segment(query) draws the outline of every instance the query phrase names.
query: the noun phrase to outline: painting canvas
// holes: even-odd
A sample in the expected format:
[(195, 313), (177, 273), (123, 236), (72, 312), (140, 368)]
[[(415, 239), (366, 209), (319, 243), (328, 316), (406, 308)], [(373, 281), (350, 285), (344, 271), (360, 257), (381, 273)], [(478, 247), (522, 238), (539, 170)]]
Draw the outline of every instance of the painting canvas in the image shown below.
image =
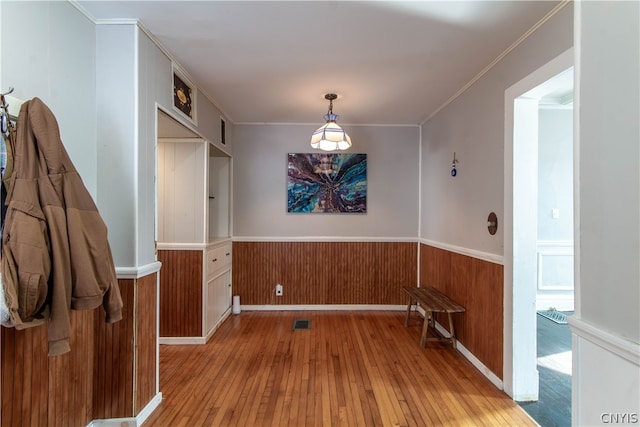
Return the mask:
[(335, 153), (288, 153), (288, 212), (293, 213), (366, 213), (367, 205), (367, 154)]

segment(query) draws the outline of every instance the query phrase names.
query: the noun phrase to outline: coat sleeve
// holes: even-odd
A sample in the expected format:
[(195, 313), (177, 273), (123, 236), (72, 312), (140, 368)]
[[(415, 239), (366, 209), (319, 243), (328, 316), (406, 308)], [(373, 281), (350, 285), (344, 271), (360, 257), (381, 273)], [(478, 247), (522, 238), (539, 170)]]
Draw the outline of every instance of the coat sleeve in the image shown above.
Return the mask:
[[(52, 285), (50, 289), (50, 315), (48, 328), (49, 356), (59, 355), (71, 351), (69, 342), (71, 330), (70, 319), (71, 291), (71, 280), (72, 276), (69, 262), (61, 262), (61, 260), (69, 259), (69, 249), (64, 228), (60, 227), (49, 227), (53, 262), (52, 277)], [(61, 208), (47, 209), (46, 214), (50, 222), (64, 223), (64, 212)]]
[[(113, 269), (113, 276), (111, 283), (106, 292), (103, 299), (103, 306), (106, 317), (106, 322), (113, 323), (121, 320), (123, 316), (122, 311), (123, 307), (123, 303), (115, 271)], [(108, 261), (110, 265), (114, 265), (110, 249), (108, 249)]]

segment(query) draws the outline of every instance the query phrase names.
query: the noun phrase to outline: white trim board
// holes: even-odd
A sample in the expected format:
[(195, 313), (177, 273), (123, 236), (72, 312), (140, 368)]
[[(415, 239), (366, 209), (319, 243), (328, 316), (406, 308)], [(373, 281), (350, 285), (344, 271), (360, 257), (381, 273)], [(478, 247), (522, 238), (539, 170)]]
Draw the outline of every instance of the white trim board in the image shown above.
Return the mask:
[[(222, 316), (206, 335), (202, 337), (197, 336), (187, 337), (159, 337), (158, 342), (161, 345), (202, 345), (207, 343), (222, 324), (231, 314), (231, 307), (229, 307)], [(226, 271), (220, 274), (226, 273)]]
[(157, 342), (161, 345), (202, 345), (207, 343), (207, 337), (200, 337), (195, 336), (191, 337), (159, 337)]
[(638, 366), (640, 366), (640, 344), (629, 340), (625, 338), (603, 330), (583, 320), (570, 315), (567, 319), (573, 333), (582, 338)]
[(306, 311), (373, 311), (405, 311), (407, 307), (406, 305), (375, 305), (353, 304), (339, 304), (335, 305), (240, 305), (241, 311)]
[[(516, 401), (528, 400), (538, 391), (537, 377), (535, 350), (535, 328), (530, 329), (530, 320), (534, 313), (535, 306), (531, 304), (535, 297), (530, 298), (528, 286), (514, 287), (514, 276), (516, 272), (527, 278), (521, 271), (523, 263), (514, 263), (514, 219), (525, 221), (514, 217), (514, 198), (519, 194), (514, 191), (514, 128), (516, 110), (515, 106), (517, 98), (521, 101), (518, 105), (522, 107), (523, 96), (537, 87), (572, 68), (574, 64), (574, 48), (570, 48), (506, 89), (504, 99), (504, 195), (503, 230), (504, 235), (503, 254), (504, 277), (503, 284), (504, 295), (503, 300), (504, 308), (503, 353), (503, 377), (504, 391)], [(574, 228), (580, 213), (574, 204)], [(527, 306), (526, 310), (514, 310), (514, 306)], [(574, 291), (577, 302), (579, 289), (575, 279), (576, 287)], [(574, 157), (574, 173), (579, 166)], [(579, 244), (579, 232), (575, 237), (575, 245)], [(518, 349), (519, 357), (515, 356), (514, 348)], [(517, 334), (513, 331), (520, 328)]]
[(501, 265), (503, 264), (503, 256), (501, 255), (495, 254), (457, 246), (446, 243), (421, 238), (420, 243), (463, 255), (468, 256), (493, 263)]
[(418, 239), (414, 237), (396, 237), (356, 236), (352, 237), (338, 236), (234, 236), (232, 240), (239, 242), (405, 242), (414, 243), (418, 241)]
[[(456, 344), (458, 351), (476, 367), (491, 383), (495, 385), (498, 389), (503, 390), (503, 383), (501, 379), (496, 375), (478, 359), (476, 358), (474, 354), (465, 347), (460, 341), (456, 340)], [(436, 329), (444, 336), (449, 338), (450, 334), (441, 324), (436, 321)]]
[(159, 272), (163, 263), (156, 261), (142, 266), (136, 267), (116, 267), (116, 273), (118, 279), (135, 279), (147, 276), (151, 274)]
[[(470, 351), (458, 340), (456, 338), (456, 346), (459, 352), (468, 360), (493, 384), (500, 390), (503, 390), (503, 381), (487, 367)], [(435, 323), (437, 331), (445, 337), (450, 337), (450, 333), (437, 321)], [(425, 311), (422, 307), (418, 307), (417, 310), (424, 319)]]
[(146, 420), (160, 404), (162, 401), (162, 392), (156, 394), (146, 406), (140, 411), (136, 417), (92, 420), (86, 427), (104, 427), (141, 426)]

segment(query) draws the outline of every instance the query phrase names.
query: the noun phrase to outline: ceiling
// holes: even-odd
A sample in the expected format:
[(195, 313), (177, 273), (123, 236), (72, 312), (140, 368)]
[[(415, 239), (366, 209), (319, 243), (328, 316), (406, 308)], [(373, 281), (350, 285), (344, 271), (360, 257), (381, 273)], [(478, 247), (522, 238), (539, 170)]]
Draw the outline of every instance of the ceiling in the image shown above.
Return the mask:
[(232, 123), (320, 123), (329, 106), (323, 95), (330, 92), (339, 94), (333, 108), (341, 124), (414, 125), (422, 123), (472, 80), (556, 6), (561, 1), (448, 1), (85, 1), (74, 2), (97, 21), (127, 18), (137, 18)]

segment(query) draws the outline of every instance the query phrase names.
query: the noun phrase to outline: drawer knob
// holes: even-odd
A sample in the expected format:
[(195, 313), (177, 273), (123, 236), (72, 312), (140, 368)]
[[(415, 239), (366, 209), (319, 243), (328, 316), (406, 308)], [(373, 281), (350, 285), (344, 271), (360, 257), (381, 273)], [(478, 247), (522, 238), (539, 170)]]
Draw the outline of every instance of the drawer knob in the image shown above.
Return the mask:
[(213, 261), (211, 262), (216, 262), (217, 260), (217, 258), (215, 258), (211, 260)]
[(228, 252), (224, 255), (228, 256), (231, 254)]

